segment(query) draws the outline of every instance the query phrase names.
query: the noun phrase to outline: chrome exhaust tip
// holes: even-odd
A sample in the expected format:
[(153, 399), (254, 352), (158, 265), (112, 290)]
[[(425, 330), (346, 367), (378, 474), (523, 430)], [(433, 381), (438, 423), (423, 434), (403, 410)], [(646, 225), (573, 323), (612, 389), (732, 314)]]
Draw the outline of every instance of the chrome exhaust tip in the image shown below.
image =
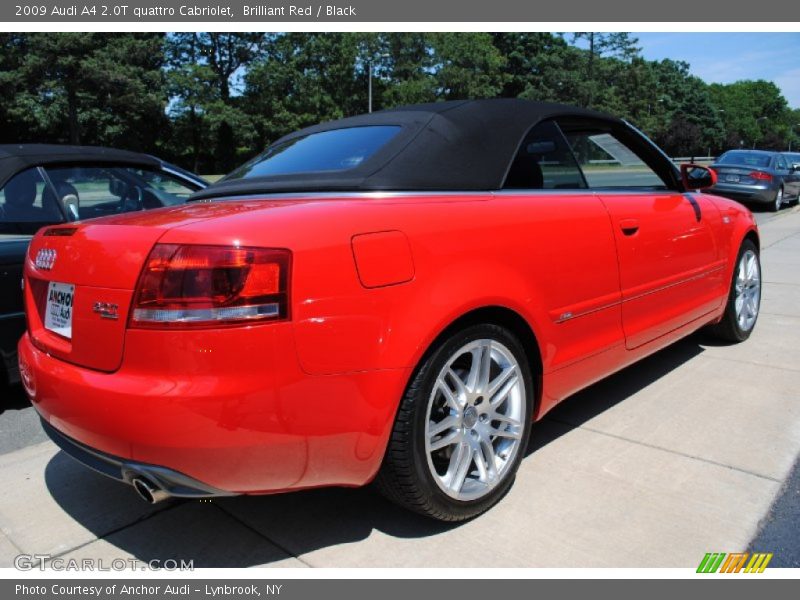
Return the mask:
[(155, 504), (167, 499), (169, 495), (166, 491), (144, 478), (140, 477), (137, 477), (132, 480), (132, 485), (139, 496), (144, 500), (150, 504)]

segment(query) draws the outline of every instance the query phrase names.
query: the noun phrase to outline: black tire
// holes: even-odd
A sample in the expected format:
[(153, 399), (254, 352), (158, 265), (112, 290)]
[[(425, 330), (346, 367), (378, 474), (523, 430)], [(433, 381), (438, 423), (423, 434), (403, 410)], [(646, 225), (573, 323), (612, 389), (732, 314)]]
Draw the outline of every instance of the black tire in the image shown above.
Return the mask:
[[(724, 341), (736, 343), (743, 342), (749, 338), (756, 325), (757, 317), (750, 328), (746, 330), (740, 327), (737, 317), (735, 304), (736, 296), (736, 280), (739, 264), (746, 252), (752, 251), (755, 255), (759, 270), (761, 272), (759, 251), (755, 243), (749, 239), (745, 239), (740, 247), (733, 270), (725, 311), (720, 322), (707, 328), (708, 333)], [(760, 309), (761, 290), (759, 286), (758, 295), (758, 305)]]
[(774, 201), (767, 207), (770, 212), (778, 212), (783, 204), (784, 194), (784, 190), (782, 186), (777, 192), (776, 190), (776, 196)]
[[(493, 324), (477, 324), (465, 328), (438, 342), (426, 355), (414, 373), (401, 400), (383, 462), (375, 481), (377, 489), (388, 499), (405, 508), (439, 520), (452, 522), (470, 519), (488, 510), (502, 498), (511, 486), (526, 450), (530, 434), (533, 408), (534, 386), (526, 353), (517, 337), (506, 328)], [(440, 372), (451, 357), (467, 344), (480, 339), (490, 339), (500, 343), (511, 352), (518, 365), (525, 391), (522, 431), (515, 457), (507, 466), (497, 484), (484, 496), (474, 500), (464, 501), (449, 497), (438, 485), (431, 474), (425, 449), (426, 424), (429, 399)]]

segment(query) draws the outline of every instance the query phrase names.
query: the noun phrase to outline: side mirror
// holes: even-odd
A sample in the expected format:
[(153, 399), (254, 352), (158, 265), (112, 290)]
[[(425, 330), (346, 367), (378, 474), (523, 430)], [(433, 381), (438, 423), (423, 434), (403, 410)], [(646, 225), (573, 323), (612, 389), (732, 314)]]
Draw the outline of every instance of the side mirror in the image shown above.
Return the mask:
[(717, 182), (717, 173), (712, 169), (694, 164), (681, 164), (680, 168), (683, 185), (686, 190), (703, 190), (713, 187)]
[(791, 171), (794, 172), (800, 171), (800, 163), (793, 163), (790, 168)]

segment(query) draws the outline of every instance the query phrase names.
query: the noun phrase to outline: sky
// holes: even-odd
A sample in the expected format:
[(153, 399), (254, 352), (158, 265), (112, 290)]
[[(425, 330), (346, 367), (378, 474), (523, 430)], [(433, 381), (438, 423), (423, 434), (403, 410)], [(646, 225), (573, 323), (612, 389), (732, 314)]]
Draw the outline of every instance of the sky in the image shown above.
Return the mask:
[(644, 57), (649, 60), (673, 59), (688, 62), (691, 66), (691, 72), (709, 83), (730, 83), (744, 79), (762, 79), (774, 82), (782, 91), (791, 108), (800, 108), (800, 33), (634, 33)]

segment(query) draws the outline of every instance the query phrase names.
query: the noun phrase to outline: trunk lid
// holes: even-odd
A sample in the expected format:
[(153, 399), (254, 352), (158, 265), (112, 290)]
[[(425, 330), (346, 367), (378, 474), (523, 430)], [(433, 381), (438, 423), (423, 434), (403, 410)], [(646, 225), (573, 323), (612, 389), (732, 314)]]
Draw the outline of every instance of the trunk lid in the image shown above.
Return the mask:
[(754, 171), (764, 171), (761, 169), (745, 166), (722, 166), (712, 165), (712, 168), (717, 172), (718, 178), (718, 182), (722, 184), (730, 184), (753, 185), (757, 183), (764, 183), (757, 181), (750, 176)]
[(149, 252), (164, 230), (156, 227), (87, 224), (82, 226), (48, 228), (33, 239), (26, 259), (25, 272), (25, 305), (29, 332), (35, 345), (58, 358), (81, 366), (109, 372), (117, 369), (121, 363), (128, 311), (140, 270)]
[(62, 360), (96, 370), (111, 372), (119, 368), (123, 356), (125, 333), (134, 292), (142, 268), (155, 243), (169, 230), (207, 220), (233, 216), (255, 210), (269, 209), (271, 205), (262, 201), (242, 201), (219, 203), (193, 203), (162, 209), (124, 214), (43, 228), (32, 240), (25, 261), (25, 308), (30, 336), (37, 347)]

